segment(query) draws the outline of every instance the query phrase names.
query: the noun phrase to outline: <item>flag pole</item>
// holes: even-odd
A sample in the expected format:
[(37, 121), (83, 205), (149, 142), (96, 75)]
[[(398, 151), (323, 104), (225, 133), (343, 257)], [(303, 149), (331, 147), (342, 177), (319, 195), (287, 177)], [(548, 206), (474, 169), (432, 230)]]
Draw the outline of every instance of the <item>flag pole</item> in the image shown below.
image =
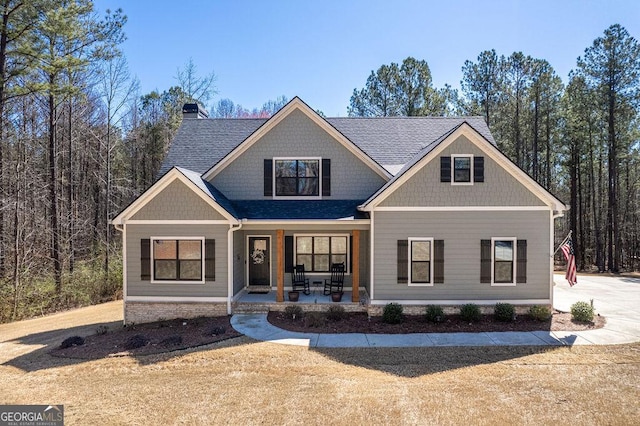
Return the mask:
[(562, 241), (555, 250), (552, 256), (553, 257), (566, 241), (570, 238), (571, 238), (572, 234), (572, 230), (570, 230), (568, 234)]

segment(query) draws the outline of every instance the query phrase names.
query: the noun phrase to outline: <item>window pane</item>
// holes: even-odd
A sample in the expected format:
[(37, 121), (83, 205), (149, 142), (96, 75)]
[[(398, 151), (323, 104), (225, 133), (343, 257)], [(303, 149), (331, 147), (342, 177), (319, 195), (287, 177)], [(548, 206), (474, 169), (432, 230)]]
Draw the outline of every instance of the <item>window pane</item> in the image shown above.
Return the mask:
[(495, 241), (495, 261), (513, 261), (513, 241)]
[(346, 262), (347, 256), (345, 255), (332, 255), (331, 258), (331, 263), (343, 263), (345, 264), (345, 268), (347, 268), (347, 264)]
[(179, 248), (179, 259), (190, 259), (197, 260), (201, 259), (201, 241), (197, 240), (182, 240), (178, 242)]
[(153, 249), (155, 259), (177, 259), (176, 244), (176, 240), (154, 240), (154, 244)]
[(328, 254), (329, 252), (329, 244), (330, 238), (328, 237), (314, 237), (314, 253), (317, 254)]
[(177, 261), (173, 260), (155, 260), (155, 271), (154, 278), (157, 280), (175, 280), (177, 277)]
[(298, 191), (297, 195), (305, 195), (307, 196), (318, 195), (319, 191), (318, 190), (318, 182), (319, 182), (318, 178), (298, 178)]
[(310, 255), (298, 255), (296, 258), (296, 265), (304, 265), (305, 269), (307, 272), (312, 270), (312, 255), (308, 254)]
[(314, 258), (314, 268), (313, 270), (317, 272), (322, 272), (329, 271), (329, 255), (315, 255)]
[(297, 253), (304, 254), (308, 254), (312, 253), (312, 248), (313, 238), (311, 237), (297, 237)]
[(454, 157), (454, 182), (471, 182), (470, 175), (470, 169), (471, 159), (468, 157)]
[(430, 241), (412, 241), (412, 258), (411, 256), (412, 261), (430, 261)]
[(276, 160), (275, 163), (275, 177), (296, 177), (296, 160)]
[(180, 262), (180, 280), (201, 280), (202, 265), (200, 260), (184, 260)]
[(412, 267), (411, 282), (418, 283), (430, 283), (430, 262), (412, 262)]
[(318, 160), (298, 160), (298, 177), (318, 177), (319, 175), (318, 173), (319, 169), (318, 164)]
[(297, 179), (294, 177), (277, 177), (276, 180), (276, 195), (286, 196), (287, 195), (296, 195), (296, 187)]
[(345, 237), (332, 237), (331, 240), (331, 250), (332, 254), (346, 254), (347, 250), (347, 238)]
[(499, 262), (495, 262), (494, 275), (494, 282), (499, 283), (509, 283), (513, 282), (513, 262), (505, 262), (501, 261)]

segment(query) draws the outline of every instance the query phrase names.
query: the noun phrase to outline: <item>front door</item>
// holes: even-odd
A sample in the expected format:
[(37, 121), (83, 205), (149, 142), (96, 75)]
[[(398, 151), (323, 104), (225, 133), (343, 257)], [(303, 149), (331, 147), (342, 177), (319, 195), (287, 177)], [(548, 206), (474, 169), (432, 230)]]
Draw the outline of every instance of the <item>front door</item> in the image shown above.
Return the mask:
[(254, 286), (271, 286), (270, 273), (270, 236), (249, 236), (248, 241), (248, 277), (249, 285)]

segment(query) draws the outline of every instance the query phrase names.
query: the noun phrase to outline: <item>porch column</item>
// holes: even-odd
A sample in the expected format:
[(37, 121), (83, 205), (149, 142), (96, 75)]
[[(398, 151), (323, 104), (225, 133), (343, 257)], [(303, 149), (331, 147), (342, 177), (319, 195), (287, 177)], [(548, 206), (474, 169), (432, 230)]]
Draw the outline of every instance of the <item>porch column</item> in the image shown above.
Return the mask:
[(276, 302), (284, 302), (284, 259), (285, 255), (284, 250), (284, 230), (280, 229), (276, 231), (276, 241), (277, 263), (277, 285)]
[(360, 230), (353, 230), (352, 232), (353, 244), (351, 256), (352, 256), (352, 303), (359, 303), (359, 268), (360, 246)]

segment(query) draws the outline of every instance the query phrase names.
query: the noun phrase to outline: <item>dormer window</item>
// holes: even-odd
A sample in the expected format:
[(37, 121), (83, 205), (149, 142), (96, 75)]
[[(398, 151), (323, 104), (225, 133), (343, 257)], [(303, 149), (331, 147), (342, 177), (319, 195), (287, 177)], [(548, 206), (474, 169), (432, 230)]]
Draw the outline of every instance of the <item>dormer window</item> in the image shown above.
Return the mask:
[(274, 174), (275, 196), (319, 196), (320, 192), (320, 158), (288, 159), (276, 158), (274, 161)]

